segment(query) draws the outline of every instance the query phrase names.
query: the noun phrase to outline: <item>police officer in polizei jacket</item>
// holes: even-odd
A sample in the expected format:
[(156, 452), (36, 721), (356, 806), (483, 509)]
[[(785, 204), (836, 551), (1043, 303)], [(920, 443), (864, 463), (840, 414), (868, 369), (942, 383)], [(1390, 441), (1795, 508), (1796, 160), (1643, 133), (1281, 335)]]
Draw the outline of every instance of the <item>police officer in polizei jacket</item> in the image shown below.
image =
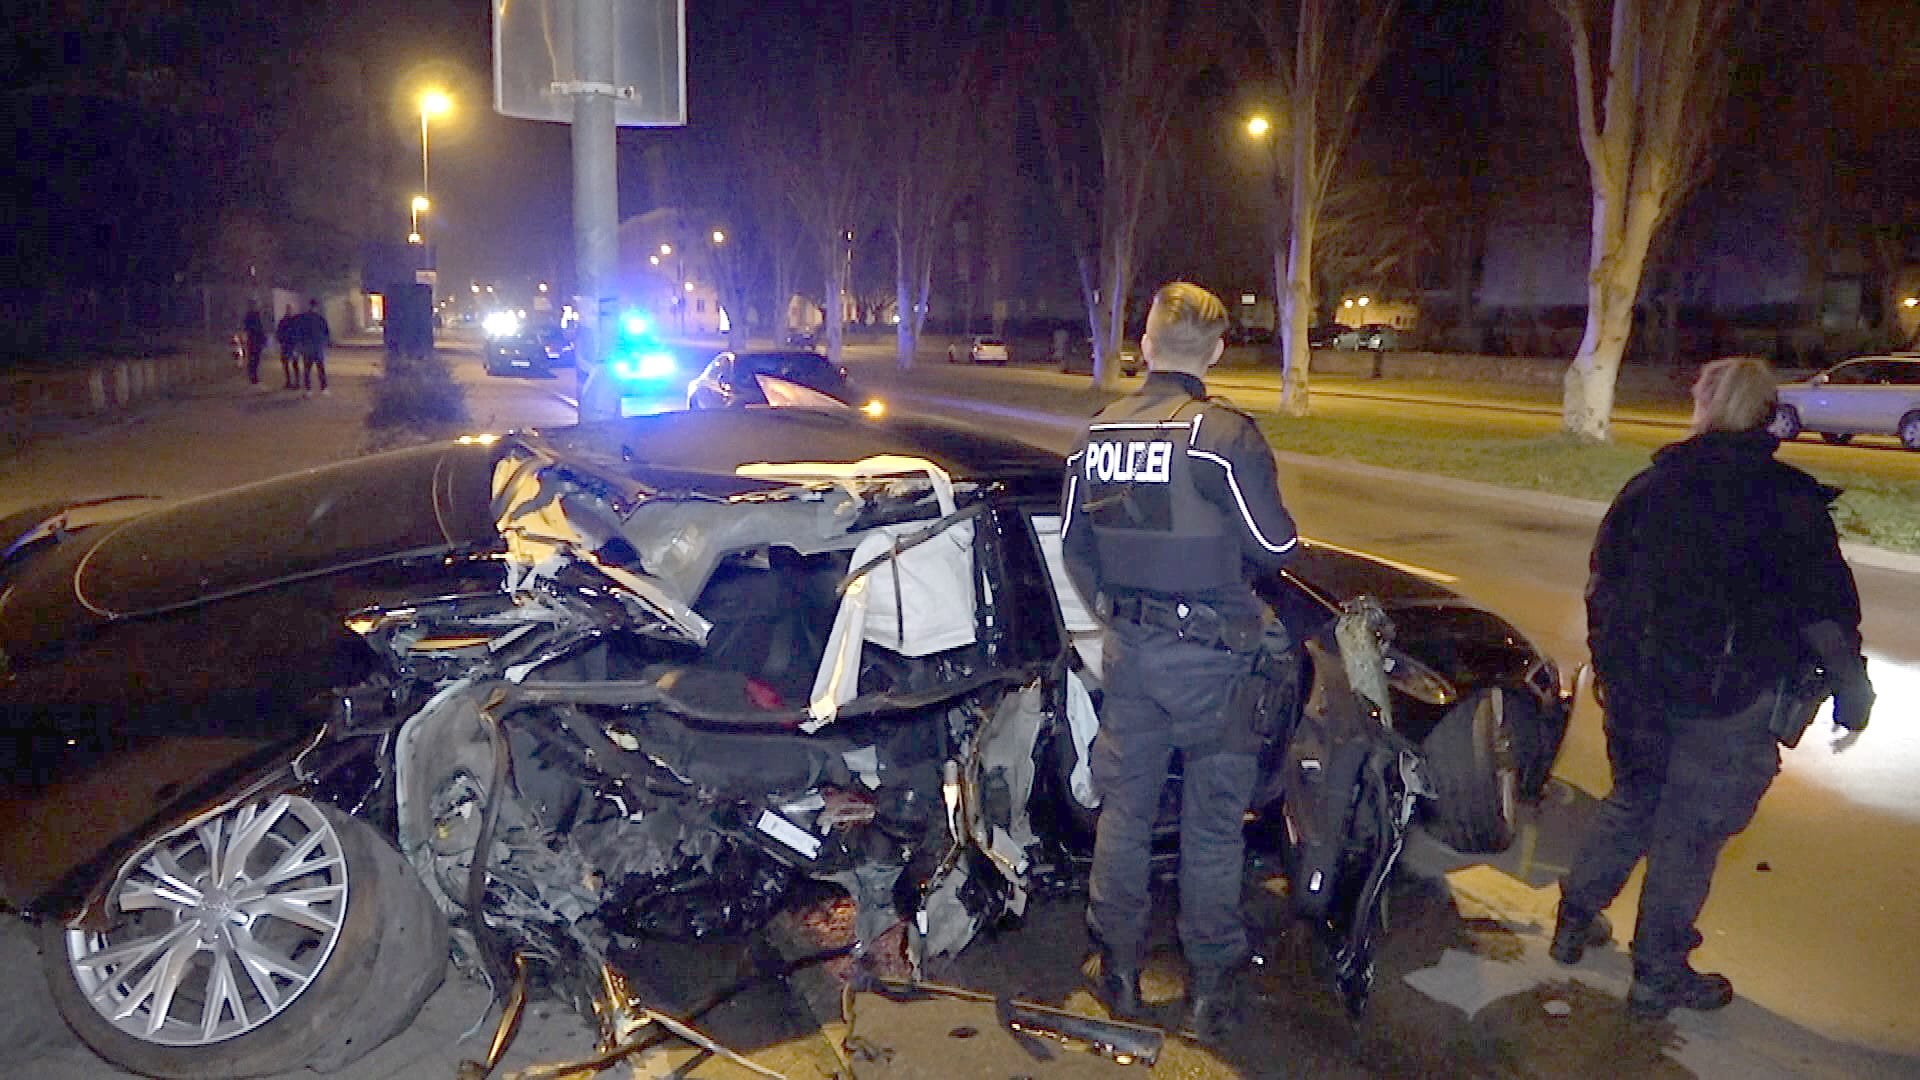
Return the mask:
[(1252, 953), (1241, 911), (1244, 817), (1256, 779), (1259, 742), (1229, 703), (1252, 667), (1262, 632), (1262, 607), (1248, 573), (1278, 568), (1298, 550), (1295, 526), (1280, 498), (1273, 455), (1249, 417), (1207, 397), (1201, 377), (1222, 355), (1227, 313), (1218, 297), (1190, 283), (1162, 286), (1154, 297), (1140, 347), (1151, 373), (1137, 393), (1114, 402), (1092, 419), (1085, 441), (1067, 460), (1062, 532), (1067, 565), (1076, 586), (1105, 620), (1101, 730), (1091, 750), (1091, 775), (1101, 800), (1088, 909), (1089, 927), (1101, 954), (1095, 990), (1114, 1016), (1140, 1017), (1139, 975), (1148, 922), (1152, 832), (1172, 754), (1179, 750), (1183, 764), (1178, 931), (1189, 967), (1187, 1029), (1205, 1040), (1223, 1037), (1238, 1019), (1237, 982)]

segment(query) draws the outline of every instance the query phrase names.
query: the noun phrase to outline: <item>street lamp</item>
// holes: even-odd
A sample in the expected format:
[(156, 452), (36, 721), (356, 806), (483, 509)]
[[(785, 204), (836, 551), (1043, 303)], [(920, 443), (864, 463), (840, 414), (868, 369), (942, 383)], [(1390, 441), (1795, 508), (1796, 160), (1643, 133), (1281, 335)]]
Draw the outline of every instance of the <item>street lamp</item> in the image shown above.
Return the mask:
[(723, 231), (717, 229), (712, 232), (712, 242), (716, 245), (721, 245), (725, 243), (726, 238)]
[(1246, 130), (1249, 135), (1255, 138), (1264, 137), (1271, 129), (1271, 124), (1267, 117), (1261, 114), (1256, 114), (1249, 118), (1246, 124)]
[(420, 231), (420, 216), (430, 211), (430, 201), (426, 195), (417, 195), (412, 198), (410, 205), (411, 215), (411, 224), (410, 233), (417, 236)]

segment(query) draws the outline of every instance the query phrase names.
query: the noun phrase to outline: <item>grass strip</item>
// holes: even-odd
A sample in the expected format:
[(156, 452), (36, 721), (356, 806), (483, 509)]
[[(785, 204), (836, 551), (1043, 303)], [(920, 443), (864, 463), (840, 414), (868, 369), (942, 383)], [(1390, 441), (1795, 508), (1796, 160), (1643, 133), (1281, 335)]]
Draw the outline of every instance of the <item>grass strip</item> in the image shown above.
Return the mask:
[[(1430, 420), (1358, 419), (1317, 417), (1293, 418), (1271, 413), (1256, 414), (1261, 430), (1276, 449), (1604, 502), (1611, 501), (1628, 479), (1648, 465), (1652, 452), (1645, 447), (1615, 443), (1594, 446), (1561, 434), (1530, 436), (1488, 432), (1483, 427)], [(1920, 553), (1920, 480), (1894, 479), (1846, 470), (1812, 470), (1820, 480), (1845, 490), (1833, 510), (1842, 537), (1893, 551)]]

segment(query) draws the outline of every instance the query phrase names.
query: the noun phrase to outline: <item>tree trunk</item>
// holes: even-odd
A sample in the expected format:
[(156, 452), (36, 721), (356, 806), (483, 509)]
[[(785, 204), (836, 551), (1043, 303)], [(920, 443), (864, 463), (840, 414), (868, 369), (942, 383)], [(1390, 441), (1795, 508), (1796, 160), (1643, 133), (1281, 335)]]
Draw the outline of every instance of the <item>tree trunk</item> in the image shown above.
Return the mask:
[(908, 231), (903, 201), (896, 190), (894, 230), (895, 260), (896, 348), (896, 368), (903, 371), (912, 368), (917, 344), (917, 321), (913, 316), (915, 311), (914, 280), (918, 254), (907, 238)]
[(1617, 377), (1632, 330), (1633, 311), (1658, 215), (1658, 201), (1644, 191), (1634, 193), (1623, 212), (1609, 213), (1617, 203), (1596, 188), (1594, 240), (1588, 291), (1588, 316), (1581, 346), (1563, 381), (1563, 431), (1585, 441), (1604, 442), (1610, 438), (1610, 419)]
[(1292, 417), (1305, 417), (1310, 413), (1311, 352), (1307, 341), (1312, 309), (1312, 254), (1321, 193), (1318, 136), (1318, 97), (1320, 74), (1319, 39), (1308, 36), (1317, 33), (1320, 10), (1316, 2), (1302, 6), (1295, 65), (1295, 90), (1292, 113), (1290, 233), (1283, 315), (1285, 324), (1281, 410)]
[(1312, 305), (1310, 274), (1312, 250), (1312, 229), (1296, 219), (1289, 249), (1287, 284), (1283, 305), (1284, 335), (1282, 411), (1291, 416), (1304, 417), (1310, 414), (1310, 384), (1311, 352), (1308, 342)]

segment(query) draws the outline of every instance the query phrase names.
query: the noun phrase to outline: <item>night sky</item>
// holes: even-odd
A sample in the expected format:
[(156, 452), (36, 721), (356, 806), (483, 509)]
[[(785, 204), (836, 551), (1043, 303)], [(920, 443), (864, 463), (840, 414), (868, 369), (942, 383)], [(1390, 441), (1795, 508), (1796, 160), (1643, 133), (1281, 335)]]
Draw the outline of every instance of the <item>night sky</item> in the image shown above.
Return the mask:
[[(12, 40), (0, 47), (29, 88), (14, 91), (14, 153), (0, 169), (20, 224), (13, 265), (15, 283), (68, 278), (192, 275), (209, 256), (181, 260), (177, 242), (133, 245), (142, 216), (178, 216), (175, 234), (193, 245), (195, 205), (235, 202), (261, 186), (229, 159), (266, 155), (274, 168), (308, 170), (371, 204), (374, 231), (396, 241), (406, 233), (406, 203), (419, 187), (418, 91), (444, 87), (455, 101), (452, 115), (432, 121), (433, 209), (424, 230), (436, 242), (444, 288), (470, 279), (566, 283), (572, 263), (571, 164), (566, 126), (498, 117), (492, 110), (490, 8), (477, 0), (346, 1), (322, 7), (301, 0), (203, 0), (178, 7), (149, 1), (39, 2), (16, 18)], [(1739, 62), (1715, 176), (1681, 225), (1710, 238), (1723, 212), (1754, 216), (1773, 231), (1856, 230), (1870, 217), (1911, 240), (1920, 170), (1907, 107), (1920, 86), (1920, 51), (1911, 30), (1917, 0), (1754, 0), (1735, 29)], [(1572, 136), (1572, 84), (1564, 37), (1547, 5), (1536, 0), (1403, 0), (1386, 61), (1367, 93), (1348, 174), (1382, 178), (1406, 194), (1408, 216), (1432, 212), (1450, 185), (1480, 198), (1557, 187), (1579, 218), (1586, 171)], [(701, 188), (729, 121), (752, 95), (793, 99), (847, 10), (880, 0), (806, 0), (774, 5), (702, 0), (688, 5), (689, 126), (620, 132), (621, 215), (711, 196)], [(1184, 120), (1197, 132), (1169, 151), (1183, 156), (1182, 182), (1198, 195), (1192, 228), (1168, 231), (1142, 251), (1142, 276), (1192, 274), (1211, 269), (1219, 278), (1262, 283), (1261, 190), (1257, 160), (1235, 131), (1239, 115), (1258, 104), (1263, 49), (1246, 35), (1228, 40), (1214, 69), (1197, 79)], [(43, 86), (96, 81), (148, 61), (226, 73), (172, 108), (182, 128), (224, 124), (148, 153), (139, 121), (115, 131), (83, 116), (63, 133), (45, 114), (77, 93)], [(372, 113), (365, 163), (330, 161), (325, 133), (250, 130), (246, 87), (293, 99), (297, 58), (351, 58)], [(1026, 182), (1014, 226), (1028, 238), (1015, 273), (1071, 277), (1031, 131), (1013, 130), (1006, 166)], [(124, 35), (124, 25), (170, 20), (166, 34)], [(984, 4), (988, 26), (1030, 6)], [(203, 118), (194, 94), (216, 98)]]

